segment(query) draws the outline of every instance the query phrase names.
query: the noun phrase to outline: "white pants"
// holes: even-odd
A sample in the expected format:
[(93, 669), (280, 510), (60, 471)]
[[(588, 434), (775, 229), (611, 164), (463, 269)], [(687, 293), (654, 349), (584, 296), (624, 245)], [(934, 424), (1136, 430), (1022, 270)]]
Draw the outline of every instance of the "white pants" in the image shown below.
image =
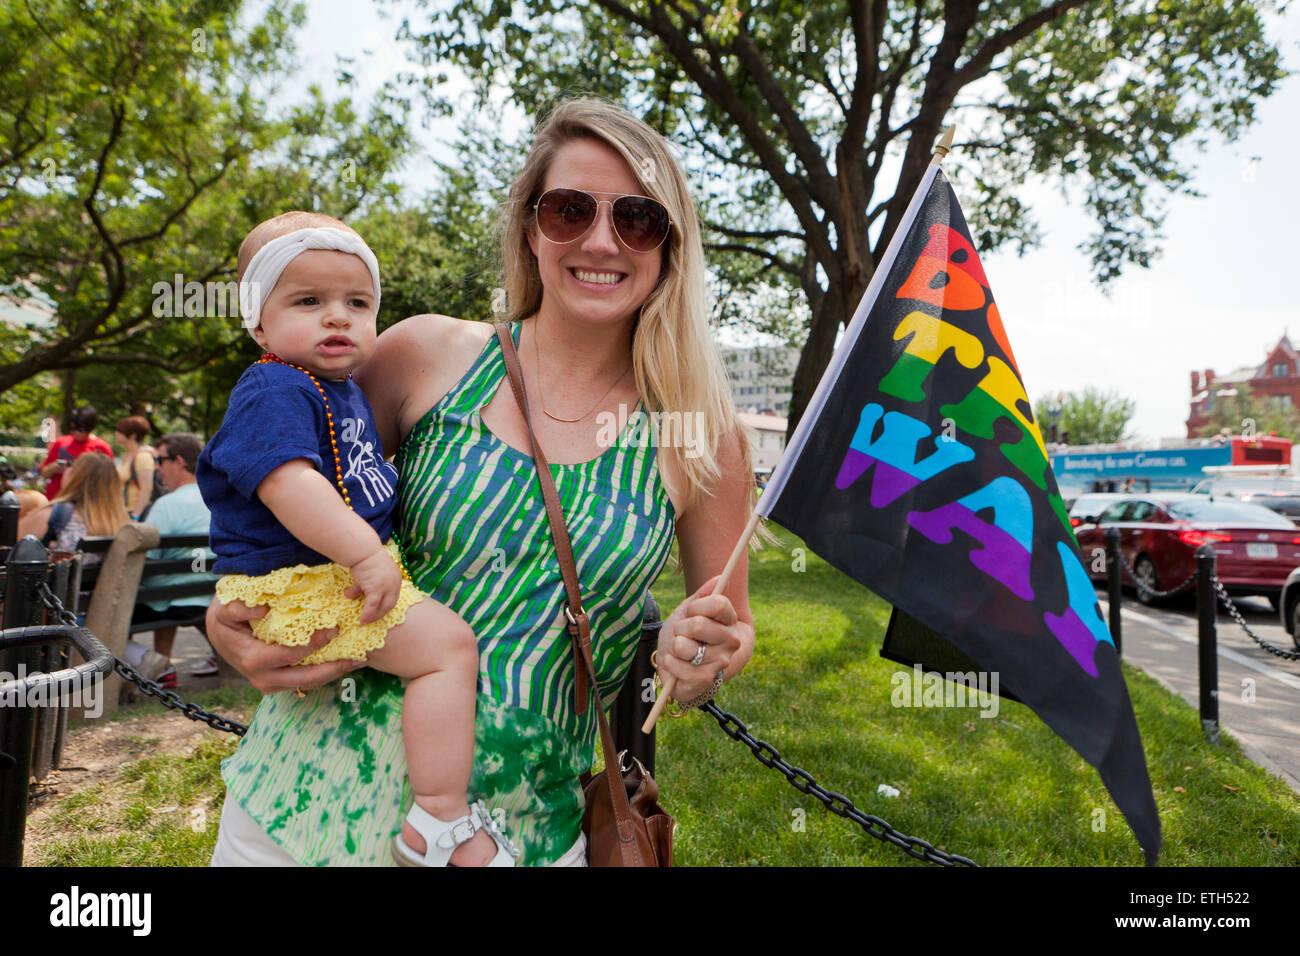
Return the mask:
[[(212, 867), (252, 867), (299, 866), (297, 862), (281, 847), (236, 802), (228, 800), (224, 805), (217, 842), (211, 862)], [(565, 854), (550, 865), (556, 867), (585, 867), (586, 836), (579, 833), (579, 839)]]

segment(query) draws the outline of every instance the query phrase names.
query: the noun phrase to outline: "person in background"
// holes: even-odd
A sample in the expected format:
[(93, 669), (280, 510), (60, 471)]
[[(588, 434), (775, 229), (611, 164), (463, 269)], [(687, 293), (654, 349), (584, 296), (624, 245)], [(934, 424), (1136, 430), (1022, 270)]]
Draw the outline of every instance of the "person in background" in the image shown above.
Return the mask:
[(155, 497), (155, 461), (154, 449), (142, 442), (150, 429), (148, 421), (143, 416), (130, 416), (119, 420), (115, 425), (114, 444), (125, 449), (117, 469), (125, 490), (125, 501), (128, 512), (134, 520), (142, 520)]
[(52, 501), (57, 498), (61, 490), (64, 475), (73, 465), (74, 461), (86, 452), (98, 452), (112, 459), (112, 448), (108, 443), (92, 434), (98, 422), (98, 415), (93, 407), (86, 405), (73, 410), (69, 423), (69, 433), (53, 440), (38, 474), (48, 480), (43, 493)]
[[(122, 526), (131, 523), (123, 503), (121, 484), (111, 457), (97, 454), (82, 454), (65, 474), (59, 473), (62, 488), (50, 503), (31, 512), (19, 521), (18, 536), (34, 535), (52, 550), (73, 551), (82, 537), (115, 535)], [(83, 564), (90, 565), (103, 560), (100, 555), (86, 555)]]
[(48, 500), (45, 495), (34, 489), (26, 488), (26, 484), (12, 464), (4, 456), (0, 456), (0, 490), (13, 492), (17, 498), (20, 506), (20, 520), (33, 511), (48, 504)]
[(46, 506), (49, 502), (45, 495), (34, 489), (14, 489), (20, 505), (20, 519), (26, 516), (39, 508)]
[[(160, 535), (209, 534), (210, 513), (200, 494), (195, 475), (195, 468), (204, 444), (195, 436), (187, 433), (174, 433), (160, 438), (155, 455), (157, 469), (167, 493), (158, 498), (149, 511), (148, 523), (156, 527)], [(203, 614), (207, 607), (207, 599), (200, 596), (170, 604), (163, 602), (137, 603), (132, 613), (132, 625)], [(155, 678), (163, 687), (174, 687), (179, 681), (170, 661), (177, 629), (174, 625), (153, 631), (154, 650), (168, 660), (167, 667)], [(189, 582), (201, 579), (194, 573), (152, 575), (140, 583), (142, 588)], [(150, 550), (148, 557), (167, 559), (191, 557), (190, 548)], [(190, 671), (198, 677), (217, 673), (215, 655)], [(143, 647), (133, 640), (128, 643), (128, 657), (143, 656)], [(205, 548), (201, 556), (202, 568), (210, 567), (216, 556)], [(216, 574), (206, 574), (207, 579), (216, 580)], [(118, 433), (126, 434), (119, 421)]]

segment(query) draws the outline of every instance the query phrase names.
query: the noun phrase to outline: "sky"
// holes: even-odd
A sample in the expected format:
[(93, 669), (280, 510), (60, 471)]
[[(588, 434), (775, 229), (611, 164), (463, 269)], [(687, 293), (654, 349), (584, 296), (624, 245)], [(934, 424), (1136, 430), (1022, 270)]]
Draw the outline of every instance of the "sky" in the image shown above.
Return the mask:
[[(1300, 192), (1291, 181), (1289, 164), (1300, 141), (1300, 75), (1285, 78), (1274, 95), (1257, 108), (1257, 123), (1233, 144), (1212, 138), (1205, 152), (1181, 154), (1195, 170), (1191, 184), (1203, 197), (1169, 196), (1161, 257), (1147, 270), (1131, 265), (1106, 295), (1092, 282), (1087, 256), (1076, 247), (1091, 233), (1091, 221), (1080, 203), (1069, 204), (1058, 181), (1027, 182), (1023, 192), (1042, 229), (1043, 243), (1020, 258), (1011, 252), (981, 256), (1030, 398), (1092, 386), (1133, 399), (1137, 408), (1130, 426), (1138, 444), (1186, 435), (1191, 370), (1213, 369), (1219, 374), (1262, 362), (1285, 331), (1300, 339), (1300, 306), (1292, 285), (1300, 276), (1289, 232), (1300, 220)], [(329, 90), (336, 53), (357, 58), (351, 68), (365, 94), (402, 68), (409, 51), (393, 39), (404, 3), (385, 5), (393, 15), (382, 19), (372, 4), (346, 0), (309, 0), (306, 30), (300, 37), (301, 85), (317, 81)], [(446, 144), (456, 137), (455, 119), (443, 119), (417, 134), (421, 147), (401, 177), (415, 196), (435, 186), (431, 155), (450, 158)], [(1271, 19), (1272, 40), (1281, 43), (1286, 67), (1300, 70), (1300, 12)], [(517, 122), (520, 115), (507, 107), (503, 114)]]

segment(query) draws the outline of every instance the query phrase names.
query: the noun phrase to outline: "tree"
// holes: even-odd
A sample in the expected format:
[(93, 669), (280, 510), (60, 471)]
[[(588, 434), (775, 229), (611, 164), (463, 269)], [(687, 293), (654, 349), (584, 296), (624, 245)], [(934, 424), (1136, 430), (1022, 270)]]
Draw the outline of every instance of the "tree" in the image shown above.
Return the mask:
[(1212, 411), (1207, 422), (1198, 429), (1198, 437), (1211, 437), (1226, 431), (1232, 435), (1266, 435), (1273, 433), (1280, 437), (1300, 442), (1300, 411), (1292, 406), (1282, 406), (1264, 401), (1253, 393), (1249, 384), (1242, 382), (1229, 387), (1217, 386)]
[(1103, 392), (1093, 387), (1087, 387), (1082, 392), (1066, 393), (1040, 398), (1034, 409), (1046, 441), (1059, 441), (1074, 445), (1118, 442), (1132, 440), (1126, 432), (1135, 410), (1135, 402), (1114, 392)]
[[(419, 23), (404, 22), (398, 36), (412, 41), (430, 64), (447, 59), (469, 71), (486, 106), (507, 82), (516, 102), (536, 117), (559, 96), (587, 90), (617, 99), (681, 143), (698, 188), (715, 266), (725, 278), (750, 265), (742, 281), (801, 291), (809, 312), (803, 350), (794, 379), (790, 427), (797, 421), (910, 198), (944, 122), (960, 120), (959, 145), (945, 167), (965, 197), (980, 250), (1029, 247), (1039, 232), (1017, 189), (1030, 176), (1053, 175), (1080, 186), (1098, 229), (1086, 244), (1098, 280), (1110, 280), (1127, 264), (1147, 265), (1157, 250), (1165, 191), (1189, 192), (1190, 167), (1175, 154), (1184, 142), (1203, 144), (1209, 132), (1235, 138), (1283, 75), (1279, 52), (1265, 40), (1260, 4), (1228, 0), (989, 0), (851, 0), (825, 4), (625, 0), (556, 4), (549, 0), (457, 0)], [(426, 76), (427, 92), (443, 108), (436, 81)]]
[(240, 325), (230, 288), (238, 245), (252, 224), (290, 208), (321, 209), (344, 219), (396, 194), (390, 176), (407, 148), (406, 102), (381, 93), (363, 116), (346, 96), (331, 103), (315, 87), (294, 106), (272, 111), (266, 101), (294, 70), (292, 33), (305, 19), (301, 6), (274, 1), (248, 29), (238, 29), (239, 0), (92, 3), (35, 0), (0, 7), (0, 240), (0, 293), (13, 300), (37, 298), (54, 306), (48, 326), (6, 330), (0, 338), (0, 392), (54, 369), (62, 380), (65, 406), (88, 397), (104, 414), (157, 404), (162, 419), (207, 431), (219, 420), (231, 382), (258, 351)]
[(382, 267), (383, 281), (379, 325), (381, 330), (407, 316), (434, 311), (467, 319), (484, 320), (492, 316), (500, 280), (498, 243), (495, 236), (500, 200), (522, 160), (520, 149), (503, 141), (472, 117), (461, 123), (461, 138), (456, 146), (458, 162), (438, 163), (439, 181), (434, 191), (413, 205), (388, 203), (354, 224), (375, 251)]

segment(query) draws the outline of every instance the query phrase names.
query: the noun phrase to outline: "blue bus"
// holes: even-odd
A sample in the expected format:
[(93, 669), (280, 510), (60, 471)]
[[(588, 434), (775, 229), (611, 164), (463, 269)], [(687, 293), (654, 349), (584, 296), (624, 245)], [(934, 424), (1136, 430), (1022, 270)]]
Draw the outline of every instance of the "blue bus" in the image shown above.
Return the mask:
[(1234, 437), (1222, 444), (1194, 445), (1178, 448), (1124, 448), (1120, 446), (1093, 446), (1052, 454), (1050, 460), (1059, 487), (1065, 497), (1090, 492), (1153, 491), (1190, 491), (1193, 486), (1206, 477), (1205, 468), (1232, 465), (1291, 465), (1291, 440), (1272, 437)]

